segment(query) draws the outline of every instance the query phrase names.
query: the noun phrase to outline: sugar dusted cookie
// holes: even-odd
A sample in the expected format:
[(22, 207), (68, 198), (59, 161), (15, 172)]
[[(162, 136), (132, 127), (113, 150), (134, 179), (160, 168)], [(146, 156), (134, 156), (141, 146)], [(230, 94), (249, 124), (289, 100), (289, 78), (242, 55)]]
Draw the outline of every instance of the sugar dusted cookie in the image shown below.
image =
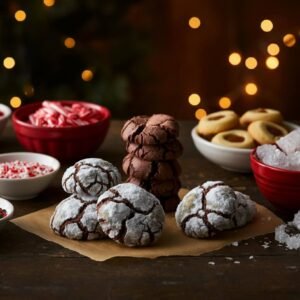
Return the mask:
[(88, 158), (79, 161), (72, 166), (67, 169), (64, 174), (62, 178), (62, 186), (64, 190), (68, 193), (73, 194), (73, 193), (82, 196), (98, 197), (112, 186), (119, 184), (121, 181), (121, 176), (117, 168), (107, 161), (97, 158)]
[(157, 241), (162, 231), (165, 217), (163, 209), (159, 201), (155, 196), (143, 189), (131, 183), (123, 183), (111, 188), (100, 196), (98, 200), (97, 207), (98, 220), (102, 230), (110, 238), (121, 244), (131, 247), (147, 246), (152, 244)]
[(239, 192), (235, 192), (232, 188), (220, 181), (209, 181), (200, 186), (199, 186), (191, 190), (182, 200), (178, 206), (175, 215), (176, 221), (178, 225), (186, 235), (195, 238), (207, 238), (216, 235), (218, 232), (231, 229), (242, 226), (249, 222), (253, 217), (255, 213), (255, 206), (252, 202), (249, 197)]
[(91, 240), (103, 238), (105, 237), (104, 233), (103, 233), (97, 220), (96, 206), (97, 200), (89, 198), (85, 199), (76, 195), (72, 195), (58, 204), (50, 220), (50, 226), (53, 231), (58, 235), (71, 239), (78, 240)]

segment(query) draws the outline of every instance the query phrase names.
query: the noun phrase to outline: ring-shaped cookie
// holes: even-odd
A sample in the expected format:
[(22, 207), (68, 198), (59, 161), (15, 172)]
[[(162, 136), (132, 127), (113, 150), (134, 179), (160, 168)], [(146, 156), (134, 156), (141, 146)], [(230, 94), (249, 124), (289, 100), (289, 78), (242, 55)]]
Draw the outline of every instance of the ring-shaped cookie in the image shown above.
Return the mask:
[(261, 120), (262, 121), (268, 121), (276, 123), (281, 123), (283, 120), (281, 113), (277, 110), (266, 108), (257, 108), (259, 109), (250, 110), (246, 112), (241, 116), (240, 120), (240, 124), (243, 126), (247, 127), (252, 122)]
[(267, 121), (256, 121), (251, 123), (248, 127), (248, 131), (254, 140), (260, 144), (270, 144), (274, 143), (281, 137), (287, 134), (289, 134), (288, 133), (287, 129), (275, 123)]
[(255, 147), (255, 142), (254, 140), (249, 133), (245, 130), (230, 130), (228, 131), (222, 132), (214, 136), (211, 142), (215, 144), (216, 144), (228, 147), (249, 149)]
[(220, 132), (229, 130), (234, 128), (238, 126), (239, 120), (238, 116), (234, 111), (228, 110), (223, 110), (225, 111), (221, 111), (210, 114), (201, 119), (197, 127), (197, 130), (200, 135), (207, 136), (214, 135)]

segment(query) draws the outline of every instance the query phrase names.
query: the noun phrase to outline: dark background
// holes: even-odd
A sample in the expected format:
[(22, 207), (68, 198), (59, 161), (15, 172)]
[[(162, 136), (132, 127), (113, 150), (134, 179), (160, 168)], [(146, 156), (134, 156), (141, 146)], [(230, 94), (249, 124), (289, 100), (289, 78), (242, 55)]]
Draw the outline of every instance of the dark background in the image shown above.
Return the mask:
[[(97, 102), (107, 106), (112, 110), (114, 118), (123, 118), (137, 114), (165, 112), (173, 115), (180, 119), (195, 119), (195, 111), (200, 108), (205, 110), (209, 113), (220, 109), (218, 102), (220, 97), (229, 96), (232, 101), (231, 108), (240, 113), (251, 108), (262, 107), (270, 107), (281, 110), (286, 119), (300, 120), (300, 100), (299, 82), (300, 74), (300, 23), (300, 1), (294, 0), (283, 1), (233, 0), (163, 0), (115, 0), (99, 1), (95, 0), (77, 1), (73, 0), (53, 1), (52, 6), (47, 6), (48, 0), (18, 1), (0, 1), (0, 101), (9, 104), (13, 96), (19, 97), (23, 104), (46, 99), (77, 99)], [(274, 70), (267, 69), (264, 62), (268, 56), (266, 48), (272, 41), (280, 45), (279, 67)], [(233, 50), (242, 54), (242, 63), (237, 66), (229, 65), (228, 56)], [(251, 81), (257, 83), (258, 91), (254, 96), (246, 95), (243, 88), (246, 83)], [(249, 56), (254, 56), (258, 61), (258, 67), (254, 70), (248, 70), (244, 65), (244, 59)], [(288, 33), (295, 34), (296, 42), (293, 47), (286, 47), (281, 39)], [(271, 19), (275, 28), (270, 32), (263, 32), (260, 27), (262, 19)], [(201, 104), (192, 107), (188, 101), (188, 96), (193, 93), (201, 95)], [(2, 64), (3, 59), (9, 56), (15, 58), (15, 66), (11, 69), (6, 69)], [(189, 19), (194, 16), (201, 20), (201, 25), (197, 30), (189, 27)], [(14, 18), (17, 10), (24, 10), (27, 18), (21, 23)], [(93, 71), (93, 78), (88, 81), (82, 80), (81, 75), (84, 69)], [(64, 42), (67, 37), (73, 37), (76, 43), (72, 49), (65, 47)]]

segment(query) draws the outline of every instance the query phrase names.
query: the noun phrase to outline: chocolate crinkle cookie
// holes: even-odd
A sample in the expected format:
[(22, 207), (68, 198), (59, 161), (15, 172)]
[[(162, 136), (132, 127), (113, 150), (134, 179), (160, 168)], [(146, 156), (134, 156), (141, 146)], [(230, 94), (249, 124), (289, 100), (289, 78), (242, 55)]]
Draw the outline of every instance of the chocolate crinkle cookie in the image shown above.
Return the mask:
[(93, 200), (89, 199), (89, 202), (77, 195), (72, 195), (58, 204), (50, 220), (50, 226), (53, 231), (58, 235), (71, 239), (78, 240), (92, 240), (104, 238), (105, 236), (97, 220), (97, 216), (96, 207), (97, 200), (95, 197)]
[(97, 205), (97, 210), (98, 220), (102, 230), (108, 237), (121, 244), (131, 247), (147, 246), (155, 243), (161, 234), (163, 228), (165, 216), (163, 209), (159, 201), (155, 196), (143, 189), (131, 183), (124, 183), (111, 188), (99, 197)]
[(80, 196), (93, 197), (99, 197), (100, 195), (111, 187), (120, 183), (121, 181), (121, 176), (117, 168), (109, 162), (98, 158), (87, 158), (77, 162), (66, 170), (62, 178), (62, 186), (64, 190), (68, 193), (72, 194), (76, 194)]
[(165, 143), (177, 137), (179, 133), (179, 126), (176, 120), (171, 116), (164, 114), (155, 114), (151, 116), (137, 116), (132, 118), (125, 123), (121, 131), (122, 139), (126, 142), (138, 144), (149, 145), (156, 145)]
[(293, 221), (287, 223), (279, 226), (275, 229), (275, 239), (279, 242), (283, 244), (285, 244), (288, 249), (296, 249), (294, 250), (300, 249), (300, 211), (297, 211), (299, 212), (295, 214)]
[(229, 186), (220, 181), (207, 181), (206, 183), (193, 189), (188, 193), (187, 193), (178, 206), (175, 215), (176, 221), (178, 225), (186, 235), (195, 238), (209, 238), (224, 230), (228, 230), (243, 226), (252, 220), (256, 212), (256, 208), (255, 204), (248, 196), (234, 190)]

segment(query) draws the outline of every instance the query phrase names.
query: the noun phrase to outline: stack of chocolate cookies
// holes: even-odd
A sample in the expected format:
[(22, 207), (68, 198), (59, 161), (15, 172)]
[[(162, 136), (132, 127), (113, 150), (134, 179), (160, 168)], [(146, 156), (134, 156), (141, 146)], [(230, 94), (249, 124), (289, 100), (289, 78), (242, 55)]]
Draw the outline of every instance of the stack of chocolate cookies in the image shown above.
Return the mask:
[(181, 186), (179, 177), (181, 173), (181, 169), (177, 159), (183, 153), (183, 147), (177, 138), (179, 134), (179, 125), (173, 117), (163, 114), (157, 114), (152, 116), (136, 116), (126, 122), (122, 129), (121, 134), (122, 139), (126, 142), (126, 149), (128, 154), (123, 161), (123, 170), (128, 177), (127, 181), (135, 184), (145, 189), (155, 195), (160, 201), (166, 211), (174, 211), (179, 203), (178, 192)]

